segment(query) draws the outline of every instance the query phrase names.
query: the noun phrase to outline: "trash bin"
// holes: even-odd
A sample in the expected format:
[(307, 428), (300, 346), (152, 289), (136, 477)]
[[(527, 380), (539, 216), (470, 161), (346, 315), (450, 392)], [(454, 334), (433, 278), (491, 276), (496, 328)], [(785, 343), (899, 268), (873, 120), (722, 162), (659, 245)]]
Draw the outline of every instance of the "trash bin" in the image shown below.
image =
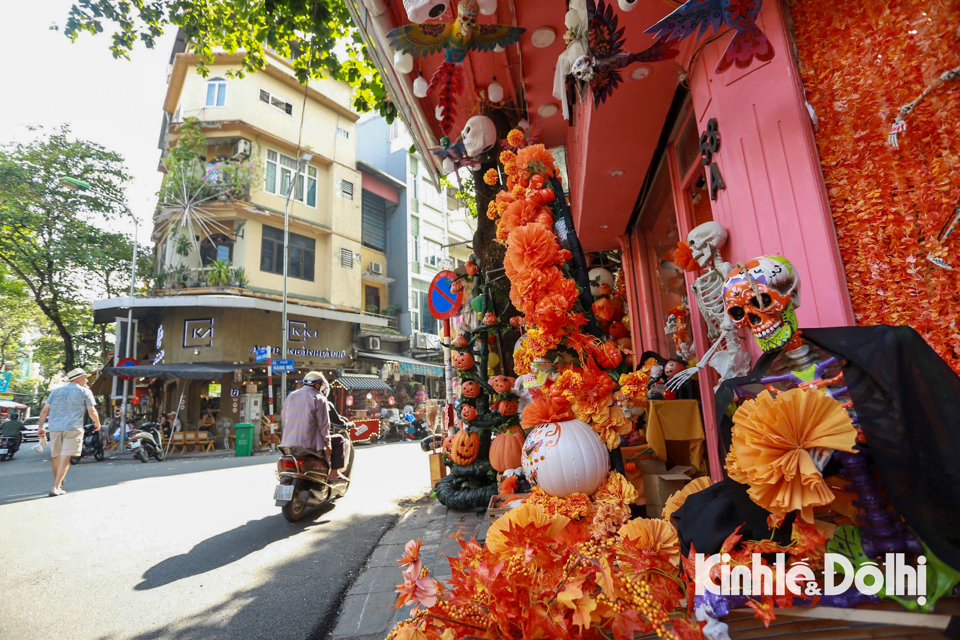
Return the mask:
[(235, 425), (236, 441), (236, 447), (235, 454), (237, 457), (246, 456), (252, 456), (253, 437), (254, 425), (249, 423), (239, 423)]

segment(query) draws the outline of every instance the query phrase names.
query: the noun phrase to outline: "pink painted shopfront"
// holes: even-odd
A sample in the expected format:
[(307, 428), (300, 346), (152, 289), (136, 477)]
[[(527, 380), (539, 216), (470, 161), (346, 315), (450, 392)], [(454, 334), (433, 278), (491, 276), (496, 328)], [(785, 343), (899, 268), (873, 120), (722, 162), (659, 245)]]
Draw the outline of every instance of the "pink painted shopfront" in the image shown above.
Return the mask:
[[(811, 115), (806, 106), (783, 10), (777, 1), (764, 3), (760, 23), (777, 53), (771, 60), (717, 73), (714, 69), (731, 36), (721, 37), (702, 46), (690, 43), (677, 63), (656, 63), (648, 80), (674, 73), (686, 79), (685, 86), (658, 79), (642, 103), (622, 104), (616, 93), (597, 110), (586, 100), (578, 113), (581, 129), (572, 136), (581, 153), (571, 153), (571, 184), (582, 185), (587, 197), (573, 198), (578, 230), (588, 252), (621, 248), (635, 351), (670, 354), (674, 347), (664, 330), (670, 309), (685, 303), (690, 310), (691, 334), (698, 358), (711, 346), (691, 288), (695, 277), (670, 261), (673, 250), (696, 226), (712, 220), (725, 226), (730, 238), (722, 250), (723, 259), (733, 264), (767, 254), (785, 255), (796, 266), (802, 278), (802, 303), (798, 313), (801, 328), (854, 325), (854, 321), (815, 144)], [(619, 122), (624, 137), (647, 141), (633, 152), (639, 159), (633, 170), (618, 176), (615, 168), (599, 180), (619, 180), (617, 190), (633, 192), (632, 207), (596, 212), (601, 198), (590, 196), (590, 150), (604, 143), (593, 131), (586, 133), (581, 128), (615, 115), (629, 119), (629, 131)], [(723, 468), (718, 453), (713, 397), (717, 374), (710, 368), (699, 379), (711, 474), (718, 479)], [(711, 157), (715, 169), (705, 165), (700, 138), (706, 133), (717, 150)], [(711, 199), (711, 172), (725, 184)], [(748, 334), (742, 342), (755, 358), (759, 350)]]

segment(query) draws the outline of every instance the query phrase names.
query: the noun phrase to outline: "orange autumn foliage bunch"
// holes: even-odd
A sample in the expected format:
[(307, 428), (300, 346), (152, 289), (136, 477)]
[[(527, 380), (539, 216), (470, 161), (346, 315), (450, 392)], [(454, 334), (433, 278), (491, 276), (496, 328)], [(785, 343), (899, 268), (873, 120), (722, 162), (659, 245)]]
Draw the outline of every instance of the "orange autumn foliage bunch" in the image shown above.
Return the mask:
[[(888, 145), (887, 136), (900, 108), (915, 99), (944, 72), (960, 65), (960, 48), (957, 35), (960, 24), (960, 0), (888, 0), (880, 3), (851, 0), (804, 0), (791, 6), (800, 69), (809, 102), (818, 115), (819, 127), (815, 134), (850, 297), (858, 325), (909, 325), (916, 329), (946, 362), (960, 374), (960, 309), (956, 302), (960, 284), (960, 238), (955, 233), (942, 248), (935, 239), (960, 197), (960, 149), (957, 145), (957, 124), (960, 120), (960, 83), (951, 80), (931, 92), (906, 119), (907, 129), (899, 135), (899, 148)], [(949, 263), (953, 271), (936, 267), (926, 259), (932, 253)]]

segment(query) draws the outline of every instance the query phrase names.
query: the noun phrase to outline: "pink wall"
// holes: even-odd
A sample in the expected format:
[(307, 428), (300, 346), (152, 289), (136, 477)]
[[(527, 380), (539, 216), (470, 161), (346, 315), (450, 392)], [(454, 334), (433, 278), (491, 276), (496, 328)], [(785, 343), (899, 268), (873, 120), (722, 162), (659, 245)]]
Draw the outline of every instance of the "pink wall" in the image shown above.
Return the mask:
[(730, 241), (723, 253), (730, 263), (768, 254), (779, 254), (789, 259), (799, 271), (802, 284), (802, 304), (798, 312), (801, 327), (843, 326), (854, 323), (812, 129), (779, 2), (765, 2), (761, 14), (761, 25), (777, 55), (767, 63), (754, 62), (746, 69), (732, 68), (719, 75), (713, 69), (731, 37), (727, 36), (705, 46), (691, 73), (690, 84), (698, 126), (702, 133), (711, 117), (718, 120), (722, 148), (715, 156), (727, 187), (713, 204), (714, 219), (729, 229)]

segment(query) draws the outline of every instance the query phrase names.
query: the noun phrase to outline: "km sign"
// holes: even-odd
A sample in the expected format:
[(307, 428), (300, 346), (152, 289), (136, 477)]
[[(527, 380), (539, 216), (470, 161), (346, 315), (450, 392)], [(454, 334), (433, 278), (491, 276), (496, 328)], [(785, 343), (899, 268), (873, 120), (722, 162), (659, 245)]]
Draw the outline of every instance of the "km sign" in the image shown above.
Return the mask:
[(194, 348), (211, 347), (213, 342), (214, 332), (214, 322), (212, 318), (198, 319), (186, 320), (184, 326), (184, 348)]

